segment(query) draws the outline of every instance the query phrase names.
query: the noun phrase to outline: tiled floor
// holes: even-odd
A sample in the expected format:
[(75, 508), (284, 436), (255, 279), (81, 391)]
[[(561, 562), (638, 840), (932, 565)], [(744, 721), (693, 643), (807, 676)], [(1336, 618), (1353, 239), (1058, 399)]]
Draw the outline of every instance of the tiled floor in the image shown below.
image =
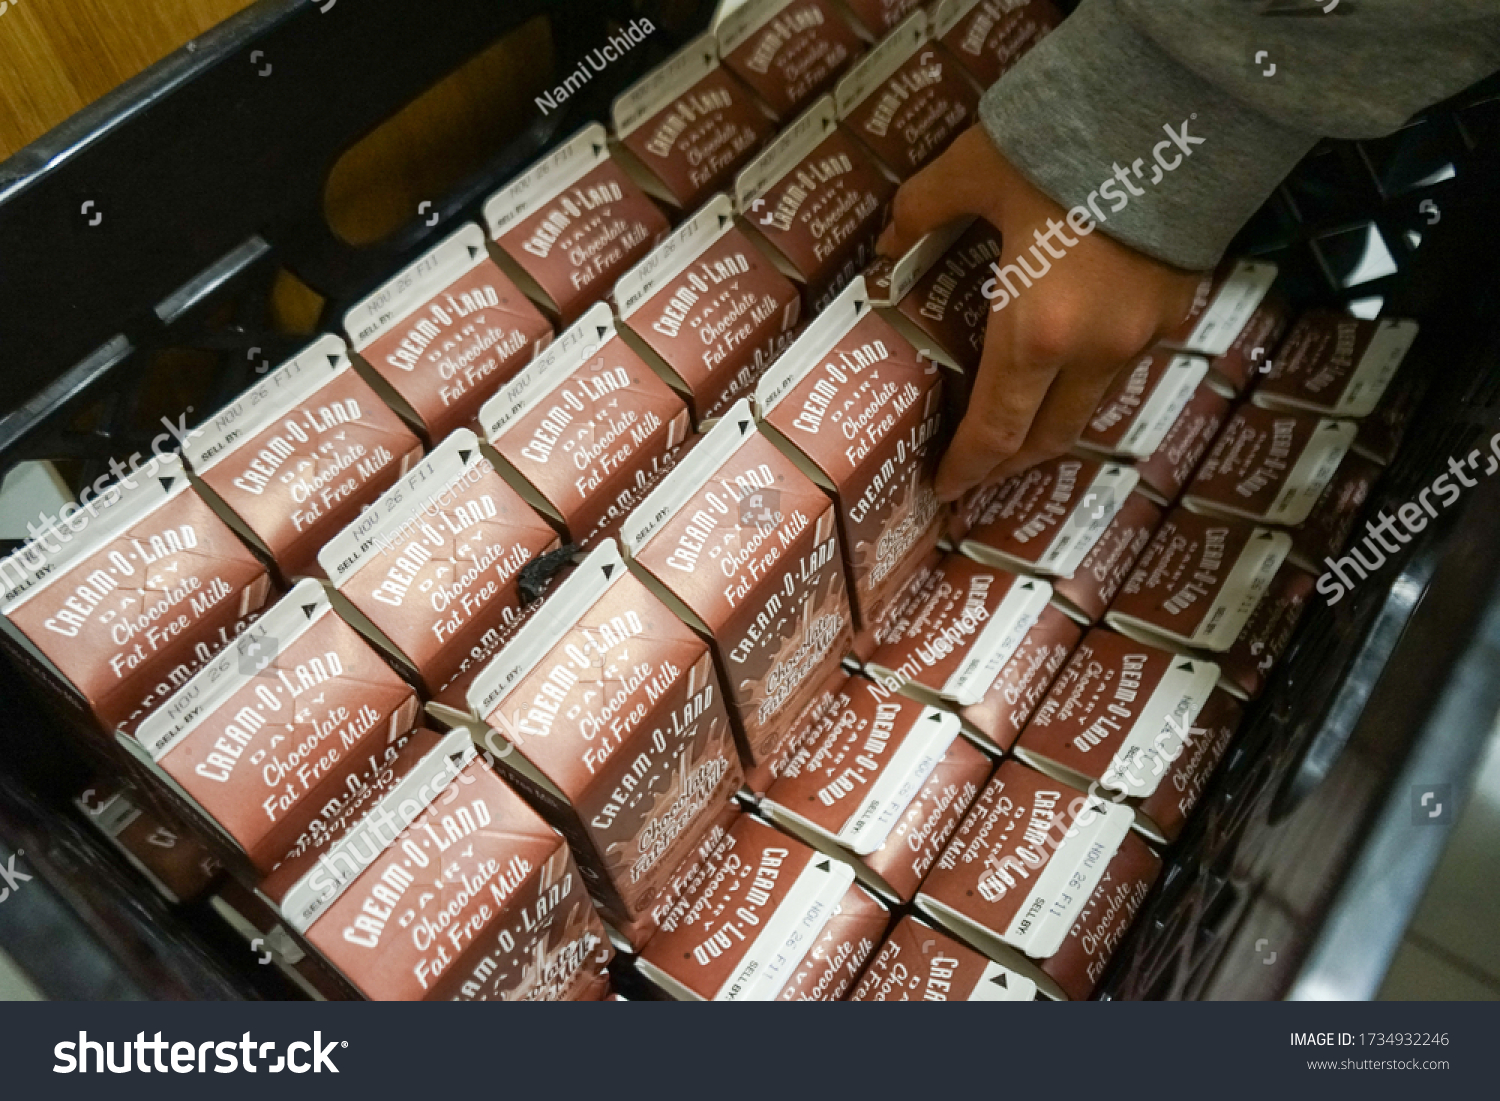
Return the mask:
[(1381, 1000), (1500, 1000), (1500, 939), (1495, 935), (1500, 926), (1500, 809), (1500, 732), (1497, 728), (1476, 777), (1474, 790), (1448, 841), (1448, 845), (1380, 993)]

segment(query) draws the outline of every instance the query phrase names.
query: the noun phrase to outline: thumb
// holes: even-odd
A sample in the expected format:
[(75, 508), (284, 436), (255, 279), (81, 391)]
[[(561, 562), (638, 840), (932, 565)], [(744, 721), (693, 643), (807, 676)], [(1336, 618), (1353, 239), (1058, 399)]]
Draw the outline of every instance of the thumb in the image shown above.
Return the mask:
[(883, 256), (894, 259), (903, 255), (925, 235), (961, 217), (985, 213), (971, 185), (974, 175), (973, 152), (968, 148), (973, 139), (988, 143), (988, 137), (976, 128), (959, 137), (947, 150), (900, 187), (892, 203), (892, 219), (877, 243), (877, 251)]

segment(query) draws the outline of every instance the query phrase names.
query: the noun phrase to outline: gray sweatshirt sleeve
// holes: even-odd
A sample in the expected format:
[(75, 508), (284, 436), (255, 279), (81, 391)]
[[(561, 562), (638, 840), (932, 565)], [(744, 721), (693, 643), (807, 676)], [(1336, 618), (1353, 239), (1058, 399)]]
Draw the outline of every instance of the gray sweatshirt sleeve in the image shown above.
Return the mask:
[(1326, 0), (1084, 0), (1079, 9), (985, 94), (980, 114), (988, 133), (1017, 169), (1063, 206), (1091, 208), (1103, 231), (1148, 255), (1187, 269), (1207, 269), (1218, 261), (1231, 238), (1304, 154), (1322, 137), (1367, 138), (1392, 132), (1420, 110), (1500, 69), (1500, 0), (1343, 0), (1325, 15)]

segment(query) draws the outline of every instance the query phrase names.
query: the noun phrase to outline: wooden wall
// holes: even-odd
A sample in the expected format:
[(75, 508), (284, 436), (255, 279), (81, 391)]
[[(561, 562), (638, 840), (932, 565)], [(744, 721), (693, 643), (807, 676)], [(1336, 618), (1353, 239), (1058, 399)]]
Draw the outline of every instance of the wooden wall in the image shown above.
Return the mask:
[[(553, 55), (550, 31), (544, 20), (535, 20), (490, 47), (421, 96), (346, 153), (332, 171), (325, 193), (325, 213), (334, 232), (355, 245), (376, 241), (416, 218), (419, 204), (442, 195), (523, 127), (530, 116), (533, 94), (550, 85)], [(125, 0), (0, 0), (0, 161), (20, 149), (134, 75), (253, 2), (249, 0)], [(306, 333), (317, 323), (321, 300), (288, 276), (277, 285), (276, 310), (281, 328)]]
[(124, 0), (0, 0), (0, 81), (0, 161), (161, 58), (249, 5), (253, 0)]

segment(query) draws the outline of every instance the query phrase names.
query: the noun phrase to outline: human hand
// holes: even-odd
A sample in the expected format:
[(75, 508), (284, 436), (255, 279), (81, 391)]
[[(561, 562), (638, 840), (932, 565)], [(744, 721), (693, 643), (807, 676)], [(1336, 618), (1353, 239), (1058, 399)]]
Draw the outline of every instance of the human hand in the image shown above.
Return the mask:
[(963, 133), (944, 154), (902, 186), (894, 200), (893, 221), (879, 240), (878, 251), (897, 258), (929, 232), (968, 214), (983, 217), (1002, 233), (1001, 269), (1023, 257), (1032, 274), (1029, 287), (1012, 275), (1007, 283), (985, 288), (992, 299), (981, 363), (966, 414), (938, 470), (936, 490), (940, 500), (953, 501), (975, 486), (992, 484), (1072, 448), (1118, 372), (1137, 354), (1177, 327), (1190, 309), (1203, 275), (1173, 268), (1092, 230), (1092, 218), (1068, 220), (1068, 212), (1026, 180), (1002, 155), (981, 126)]

